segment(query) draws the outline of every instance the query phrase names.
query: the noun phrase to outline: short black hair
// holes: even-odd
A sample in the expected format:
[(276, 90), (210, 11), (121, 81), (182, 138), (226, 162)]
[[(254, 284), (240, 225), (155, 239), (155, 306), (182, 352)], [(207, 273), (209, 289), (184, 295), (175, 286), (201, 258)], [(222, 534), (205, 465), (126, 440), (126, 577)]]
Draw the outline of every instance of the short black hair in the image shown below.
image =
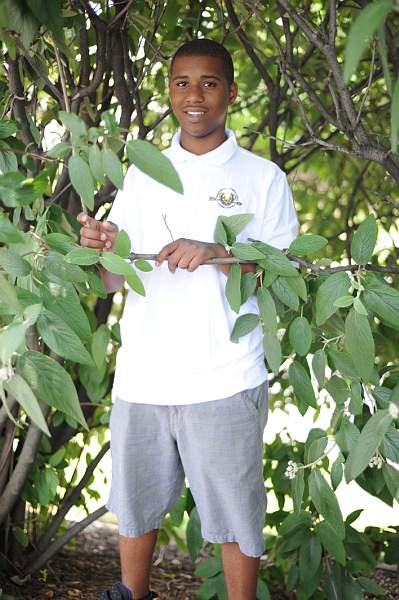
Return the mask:
[(222, 61), (226, 79), (230, 86), (234, 81), (234, 68), (232, 58), (229, 52), (222, 44), (207, 38), (197, 38), (189, 41), (179, 47), (172, 58), (170, 66), (170, 72), (172, 71), (173, 65), (176, 58), (183, 56), (210, 56), (219, 58)]

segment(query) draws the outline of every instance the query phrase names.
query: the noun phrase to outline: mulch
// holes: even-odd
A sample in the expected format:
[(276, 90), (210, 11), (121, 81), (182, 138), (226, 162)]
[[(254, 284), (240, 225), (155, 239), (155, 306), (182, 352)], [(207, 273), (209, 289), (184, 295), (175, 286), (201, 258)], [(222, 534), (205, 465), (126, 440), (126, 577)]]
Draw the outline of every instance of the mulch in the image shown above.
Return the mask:
[[(90, 600), (98, 600), (101, 591), (114, 582), (120, 580), (120, 572), (117, 527), (108, 523), (96, 522), (76, 537), (75, 547), (65, 548), (43, 569), (22, 586), (18, 586), (9, 581), (3, 581), (0, 573), (0, 585), (5, 593), (12, 595), (19, 600), (69, 600), (73, 599)], [(195, 566), (187, 555), (181, 552), (173, 545), (157, 548), (154, 558), (151, 581), (151, 587), (159, 593), (161, 600), (196, 600), (196, 591), (203, 581), (194, 575)], [(383, 600), (399, 600), (399, 578), (397, 573), (379, 569), (373, 574), (373, 578), (388, 591)], [(288, 596), (281, 591), (272, 594), (272, 600), (294, 600), (295, 596)], [(199, 558), (208, 558), (210, 546), (205, 546)], [(373, 596), (367, 596), (368, 600), (374, 600)]]

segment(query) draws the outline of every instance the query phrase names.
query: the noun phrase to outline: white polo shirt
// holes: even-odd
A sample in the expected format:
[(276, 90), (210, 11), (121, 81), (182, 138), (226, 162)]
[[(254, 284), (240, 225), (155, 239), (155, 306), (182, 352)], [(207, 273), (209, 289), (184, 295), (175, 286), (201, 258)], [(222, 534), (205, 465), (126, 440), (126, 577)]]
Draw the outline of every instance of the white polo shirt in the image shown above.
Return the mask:
[[(140, 273), (146, 292), (145, 298), (129, 290), (121, 322), (122, 347), (118, 351), (113, 395), (126, 401), (166, 405), (181, 405), (221, 399), (261, 384), (267, 377), (264, 359), (260, 326), (235, 344), (229, 340), (237, 315), (230, 308), (225, 297), (226, 276), (217, 267), (202, 265), (191, 273), (179, 268), (171, 275), (166, 262), (149, 273)], [(276, 164), (239, 147), (232, 131), (227, 130), (227, 140), (213, 151), (200, 155), (193, 154), (180, 147), (180, 133), (175, 134), (170, 148), (164, 151), (177, 170), (184, 186), (184, 195), (177, 194), (131, 165), (126, 175), (123, 191), (119, 191), (108, 218), (129, 233), (133, 251), (139, 253), (157, 253), (173, 239), (184, 238), (213, 242), (217, 216), (254, 212), (254, 218), (236, 239), (245, 243), (248, 237), (262, 240), (281, 249), (288, 247), (297, 234), (298, 224), (290, 190), (285, 175)], [(216, 200), (219, 191), (227, 188), (236, 202), (228, 208)], [(240, 314), (258, 312), (255, 294), (241, 308)]]

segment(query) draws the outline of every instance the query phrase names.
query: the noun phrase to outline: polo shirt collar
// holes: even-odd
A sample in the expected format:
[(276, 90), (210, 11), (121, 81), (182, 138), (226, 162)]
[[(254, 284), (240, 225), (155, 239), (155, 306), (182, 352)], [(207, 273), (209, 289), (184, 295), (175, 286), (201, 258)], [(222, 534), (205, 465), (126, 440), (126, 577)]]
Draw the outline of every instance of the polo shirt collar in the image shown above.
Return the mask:
[(180, 143), (180, 130), (173, 136), (170, 148), (170, 158), (175, 162), (183, 162), (194, 159), (211, 165), (218, 166), (222, 165), (228, 161), (234, 154), (238, 146), (234, 132), (230, 129), (226, 129), (227, 139), (219, 146), (213, 150), (207, 153), (199, 155), (194, 154), (184, 149)]

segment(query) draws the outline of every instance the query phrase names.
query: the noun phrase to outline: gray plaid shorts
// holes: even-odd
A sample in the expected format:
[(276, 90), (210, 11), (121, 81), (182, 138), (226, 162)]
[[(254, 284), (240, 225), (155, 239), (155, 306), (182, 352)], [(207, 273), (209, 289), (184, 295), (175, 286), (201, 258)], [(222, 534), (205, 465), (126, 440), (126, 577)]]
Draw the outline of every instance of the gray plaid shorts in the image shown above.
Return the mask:
[(112, 481), (107, 508), (117, 516), (120, 534), (127, 537), (136, 537), (160, 527), (166, 514), (170, 511), (180, 494), (186, 477), (196, 504), (201, 523), (202, 536), (211, 543), (237, 542), (242, 553), (251, 556), (261, 556), (264, 551), (263, 531), (267, 501), (263, 477), (263, 433), (268, 417), (268, 384), (265, 382), (258, 387), (240, 392), (228, 398), (187, 405), (159, 405), (128, 402), (117, 398), (112, 408), (110, 425), (111, 433)]

